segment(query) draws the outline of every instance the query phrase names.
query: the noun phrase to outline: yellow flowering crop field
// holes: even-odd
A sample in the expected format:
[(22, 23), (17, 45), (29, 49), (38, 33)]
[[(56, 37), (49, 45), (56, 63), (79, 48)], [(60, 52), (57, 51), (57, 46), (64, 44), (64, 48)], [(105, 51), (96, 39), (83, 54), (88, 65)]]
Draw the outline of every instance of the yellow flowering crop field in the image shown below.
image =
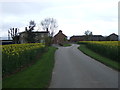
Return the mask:
[(96, 52), (97, 53), (98, 53), (113, 60), (116, 61), (118, 61), (120, 58), (120, 54), (119, 56), (120, 50), (120, 41), (80, 41), (77, 43), (82, 44), (84, 44), (90, 49)]
[(3, 75), (11, 73), (15, 71), (16, 69), (21, 68), (25, 65), (28, 64), (33, 61), (35, 56), (36, 56), (37, 53), (42, 53), (44, 51), (44, 47), (45, 47), (43, 44), (39, 43), (29, 43), (25, 44), (16, 44), (4, 45), (0, 46), (1, 48), (2, 46), (2, 71)]

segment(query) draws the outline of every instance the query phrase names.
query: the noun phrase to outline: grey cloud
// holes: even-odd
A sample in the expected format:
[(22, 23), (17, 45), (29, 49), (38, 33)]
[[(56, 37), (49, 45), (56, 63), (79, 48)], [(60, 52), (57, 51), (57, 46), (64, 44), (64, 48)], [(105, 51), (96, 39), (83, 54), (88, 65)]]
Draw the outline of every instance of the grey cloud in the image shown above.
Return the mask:
[(23, 24), (25, 23), (17, 22), (13, 22), (9, 23), (5, 23), (5, 25), (3, 22), (1, 26), (0, 24), (0, 33), (2, 31), (6, 31), (11, 28), (16, 27), (18, 28), (26, 26)]
[(6, 22), (8, 21), (4, 22), (0, 23), (0, 32), (7, 32), (8, 29), (14, 27), (19, 27), (17, 28), (24, 27), (30, 22), (28, 20), (28, 23), (24, 23), (27, 22), (25, 21), (31, 18), (32, 19), (33, 19), (35, 15), (40, 13), (41, 11), (50, 7), (52, 7), (52, 4), (45, 2), (40, 3), (34, 2), (35, 3), (31, 2), (0, 2), (1, 7), (0, 8), (1, 10), (2, 8), (2, 12), (0, 12), (1, 14), (0, 16), (3, 20), (4, 21), (4, 19), (10, 16), (15, 17), (16, 17), (16, 20), (15, 21), (11, 21), (13, 20)]
[(102, 20), (110, 22), (115, 22), (113, 21), (117, 22), (115, 20), (119, 18), (117, 16), (113, 16), (107, 15), (109, 16), (100, 16), (99, 18)]
[(36, 14), (43, 10), (48, 8), (53, 6), (51, 5), (53, 4), (44, 3), (40, 3), (34, 2), (36, 3), (30, 2), (3, 2), (5, 3), (1, 3), (2, 7), (2, 11), (3, 15), (5, 14), (6, 15), (10, 15), (8, 14), (13, 15), (19, 15), (17, 16), (21, 15), (20, 16), (31, 14)]

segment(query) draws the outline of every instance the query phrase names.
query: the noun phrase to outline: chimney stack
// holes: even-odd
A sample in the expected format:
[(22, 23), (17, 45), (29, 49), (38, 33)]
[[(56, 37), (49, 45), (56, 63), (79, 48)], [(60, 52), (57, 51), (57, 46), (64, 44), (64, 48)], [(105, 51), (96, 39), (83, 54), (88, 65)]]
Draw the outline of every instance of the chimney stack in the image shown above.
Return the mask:
[(47, 27), (47, 31), (48, 33), (48, 29)]
[(25, 27), (25, 31), (27, 31), (27, 27)]

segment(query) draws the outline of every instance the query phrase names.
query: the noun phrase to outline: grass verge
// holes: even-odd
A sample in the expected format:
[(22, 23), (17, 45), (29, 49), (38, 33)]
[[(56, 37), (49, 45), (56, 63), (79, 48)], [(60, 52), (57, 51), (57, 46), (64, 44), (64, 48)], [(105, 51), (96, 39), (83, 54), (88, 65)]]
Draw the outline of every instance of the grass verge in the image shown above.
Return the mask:
[(81, 44), (80, 43), (80, 47), (77, 48), (80, 50), (85, 54), (95, 59), (108, 66), (114, 69), (119, 70), (120, 70), (120, 66), (119, 68), (120, 63), (116, 62), (112, 60), (102, 56), (99, 54), (98, 54), (91, 50), (86, 47), (85, 45)]
[(11, 77), (4, 78), (2, 81), (3, 88), (46, 88), (48, 87), (52, 76), (52, 72), (54, 65), (54, 54), (56, 50), (56, 48), (52, 47), (48, 47), (48, 51), (44, 53), (40, 59), (39, 60), (38, 59), (36, 63), (31, 66), (27, 68), (22, 71), (10, 76)]

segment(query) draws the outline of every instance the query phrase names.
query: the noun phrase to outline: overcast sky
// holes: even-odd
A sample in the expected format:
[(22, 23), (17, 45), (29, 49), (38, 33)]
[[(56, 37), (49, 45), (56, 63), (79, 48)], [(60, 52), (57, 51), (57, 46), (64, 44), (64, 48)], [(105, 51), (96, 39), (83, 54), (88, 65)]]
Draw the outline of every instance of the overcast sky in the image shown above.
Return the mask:
[(24, 27), (28, 26), (30, 20), (34, 20), (37, 24), (39, 27), (41, 31), (43, 29), (41, 28), (40, 27), (40, 23), (44, 18), (48, 17), (52, 17), (57, 20), (59, 26), (57, 30), (62, 30), (64, 34), (68, 35), (66, 36), (79, 35), (83, 35), (86, 30), (88, 30), (92, 31), (94, 35), (101, 35), (105, 36), (106, 35), (111, 35), (109, 34), (114, 33), (118, 34), (118, 1), (120, 0), (39, 0), (39, 2), (34, 0), (35, 1), (28, 1), (24, 0), (24, 2), (22, 2), (22, 0), (18, 2), (8, 1), (10, 2), (4, 2), (7, 0), (1, 0), (0, 5), (0, 22), (1, 20), (0, 27), (0, 37), (7, 37), (7, 33), (8, 29), (12, 27), (16, 27), (20, 28), (20, 31), (24, 31)]

